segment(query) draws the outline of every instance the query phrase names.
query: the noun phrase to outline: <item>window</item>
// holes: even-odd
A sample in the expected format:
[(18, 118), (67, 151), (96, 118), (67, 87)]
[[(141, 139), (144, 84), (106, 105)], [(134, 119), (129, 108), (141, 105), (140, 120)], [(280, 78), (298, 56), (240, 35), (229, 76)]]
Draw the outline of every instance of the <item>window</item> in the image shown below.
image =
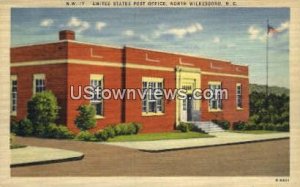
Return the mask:
[(17, 109), (17, 76), (15, 75), (11, 75), (11, 113), (12, 115), (16, 115)]
[(242, 107), (242, 86), (239, 82), (236, 86), (236, 105), (238, 109), (241, 109)]
[(34, 94), (37, 93), (44, 91), (45, 91), (46, 87), (45, 86), (45, 75), (43, 74), (34, 74), (33, 85), (33, 92)]
[(160, 89), (162, 94), (163, 92), (163, 79), (159, 78), (143, 78), (142, 85), (142, 89), (143, 93), (146, 92), (145, 96), (142, 101), (142, 112), (145, 113), (163, 113), (163, 96), (160, 97), (156, 96), (155, 98), (155, 90)]
[[(103, 116), (103, 100), (101, 96), (102, 95), (97, 95), (95, 91), (94, 97), (90, 100), (91, 105), (93, 105), (95, 107), (96, 111), (96, 117), (100, 117)], [(90, 84), (94, 89), (98, 87), (98, 88), (102, 90), (103, 88), (103, 75), (98, 75), (92, 74), (90, 77)], [(101, 94), (101, 92), (97, 93), (100, 94)]]
[(209, 110), (212, 111), (218, 111), (222, 110), (222, 101), (220, 93), (221, 92), (217, 92), (217, 98), (215, 94), (216, 94), (216, 90), (221, 90), (221, 82), (209, 82), (209, 89), (212, 90), (213, 96), (209, 101)]

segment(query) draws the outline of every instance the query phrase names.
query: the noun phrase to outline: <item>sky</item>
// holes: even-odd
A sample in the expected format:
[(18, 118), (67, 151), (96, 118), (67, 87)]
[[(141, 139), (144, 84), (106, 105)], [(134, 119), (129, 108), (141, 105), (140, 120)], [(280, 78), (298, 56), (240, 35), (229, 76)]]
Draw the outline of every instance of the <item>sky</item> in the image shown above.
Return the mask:
[(162, 8), (83, 8), (77, 9), (65, 8), (13, 8), (11, 15), (11, 26), (12, 36), (11, 40), (12, 46), (43, 42), (52, 42), (58, 40), (58, 31), (65, 29), (70, 29), (76, 31), (76, 40), (80, 41), (121, 47), (125, 45), (196, 55), (220, 59), (228, 60), (235, 64), (249, 65), (250, 83), (262, 84), (266, 84), (266, 51), (267, 19), (269, 19), (269, 25), (276, 29), (277, 33), (271, 33), (268, 38), (269, 42), (269, 85), (275, 85), (289, 88), (289, 26), (290, 14), (288, 8)]

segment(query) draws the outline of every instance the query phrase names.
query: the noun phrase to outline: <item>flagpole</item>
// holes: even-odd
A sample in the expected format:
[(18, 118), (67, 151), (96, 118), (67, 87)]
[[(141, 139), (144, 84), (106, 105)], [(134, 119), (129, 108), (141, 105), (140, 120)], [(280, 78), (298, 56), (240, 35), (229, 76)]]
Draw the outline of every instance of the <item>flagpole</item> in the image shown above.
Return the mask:
[(268, 54), (269, 50), (268, 52), (269, 44), (269, 19), (267, 19), (267, 28), (266, 43), (266, 98), (268, 95)]

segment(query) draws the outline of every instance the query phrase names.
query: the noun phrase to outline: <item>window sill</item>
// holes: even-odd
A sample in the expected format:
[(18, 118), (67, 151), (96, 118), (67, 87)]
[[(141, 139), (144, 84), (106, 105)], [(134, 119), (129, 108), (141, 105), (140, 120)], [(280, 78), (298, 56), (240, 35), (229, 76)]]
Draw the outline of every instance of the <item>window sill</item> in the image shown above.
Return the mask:
[(223, 110), (221, 109), (210, 109), (207, 111), (212, 112), (223, 112)]
[(142, 112), (142, 116), (161, 116), (165, 114), (165, 113), (160, 112), (156, 113), (152, 112), (145, 113), (147, 112)]
[(237, 107), (236, 110), (243, 110), (243, 108)]
[(13, 116), (17, 116), (17, 113), (15, 112), (11, 112), (10, 115)]
[(95, 119), (104, 119), (104, 116), (98, 115), (97, 116), (96, 114)]

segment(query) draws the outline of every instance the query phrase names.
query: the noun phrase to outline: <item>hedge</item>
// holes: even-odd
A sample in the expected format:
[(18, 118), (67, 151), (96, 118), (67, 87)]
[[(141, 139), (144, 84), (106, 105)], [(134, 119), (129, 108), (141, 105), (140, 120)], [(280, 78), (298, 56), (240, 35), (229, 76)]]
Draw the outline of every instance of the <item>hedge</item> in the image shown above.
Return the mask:
[(181, 131), (182, 132), (187, 132), (192, 131), (206, 133), (192, 123), (184, 122), (180, 122), (178, 126), (177, 125), (176, 129)]
[(93, 135), (95, 134), (93, 134), (88, 131), (82, 131), (80, 132), (76, 135), (75, 140), (90, 141), (95, 141), (96, 139), (97, 138)]
[(233, 129), (236, 130), (262, 130), (279, 131), (288, 132), (289, 130), (289, 123), (287, 122), (285, 122), (281, 124), (263, 123), (256, 124), (250, 121), (251, 122), (247, 122), (239, 121), (233, 123)]
[(112, 138), (116, 136), (125, 135), (130, 135), (139, 133), (142, 127), (141, 124), (135, 123), (136, 122), (132, 122), (130, 123), (123, 123), (116, 125), (111, 125), (103, 129), (98, 131), (94, 134), (97, 141), (105, 141), (110, 138)]
[(226, 120), (219, 120), (215, 119), (211, 121), (216, 124), (222, 128), (226, 130), (229, 129), (230, 125), (230, 122)]

